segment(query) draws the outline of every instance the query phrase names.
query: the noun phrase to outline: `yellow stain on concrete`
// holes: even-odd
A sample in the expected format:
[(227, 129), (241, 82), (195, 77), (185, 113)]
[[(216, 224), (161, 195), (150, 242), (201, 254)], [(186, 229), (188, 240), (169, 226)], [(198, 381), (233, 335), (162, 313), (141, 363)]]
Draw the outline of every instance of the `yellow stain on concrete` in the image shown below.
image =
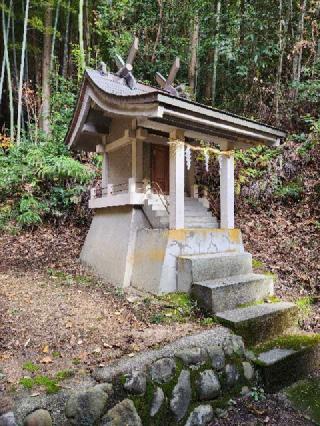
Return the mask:
[(176, 230), (169, 230), (169, 236), (168, 234), (169, 239), (180, 241), (185, 240), (186, 238), (186, 236), (189, 230), (185, 229), (178, 229)]
[(166, 251), (161, 248), (157, 249), (153, 249), (144, 251), (136, 251), (134, 255), (134, 261), (139, 263), (140, 262), (152, 261), (155, 262), (163, 262), (165, 256), (165, 252)]
[(241, 233), (240, 229), (229, 229), (228, 232), (229, 237), (230, 241), (230, 242), (235, 243), (240, 243), (241, 241)]

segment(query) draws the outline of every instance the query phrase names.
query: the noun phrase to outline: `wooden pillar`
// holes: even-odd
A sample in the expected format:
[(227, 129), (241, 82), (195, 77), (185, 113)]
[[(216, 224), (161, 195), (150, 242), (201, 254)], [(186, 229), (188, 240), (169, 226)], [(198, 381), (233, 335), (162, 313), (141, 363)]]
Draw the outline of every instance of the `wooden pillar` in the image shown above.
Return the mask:
[[(185, 169), (184, 162), (185, 162), (184, 155), (184, 143), (170, 144), (169, 165), (169, 204), (169, 223), (170, 229), (184, 229), (184, 188), (185, 180), (184, 173)], [(185, 137), (183, 133), (176, 130), (170, 133), (170, 140), (174, 141), (177, 140), (183, 141)]]
[(105, 152), (101, 155), (103, 155), (102, 164), (102, 188), (104, 189), (108, 187), (109, 181), (109, 156), (107, 152)]
[(134, 139), (132, 142), (132, 176), (136, 181), (137, 182), (142, 182), (143, 176), (143, 141), (139, 139)]
[(220, 169), (220, 225), (221, 228), (232, 229), (234, 228), (234, 158), (233, 153), (229, 155), (222, 155), (219, 157)]

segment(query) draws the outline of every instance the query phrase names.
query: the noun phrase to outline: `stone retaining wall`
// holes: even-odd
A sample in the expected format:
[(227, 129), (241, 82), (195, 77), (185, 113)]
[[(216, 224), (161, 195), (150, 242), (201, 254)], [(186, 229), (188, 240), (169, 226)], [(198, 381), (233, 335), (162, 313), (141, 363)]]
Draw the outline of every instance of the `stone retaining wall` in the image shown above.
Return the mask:
[[(256, 379), (254, 369), (250, 361), (251, 355), (245, 351), (242, 339), (238, 336), (228, 335), (223, 337), (219, 343), (203, 345), (200, 338), (198, 346), (178, 347), (173, 351), (153, 351), (158, 355), (147, 362), (139, 362), (139, 357), (145, 360), (145, 354), (137, 355), (134, 367), (129, 371), (123, 364), (123, 369), (116, 368), (116, 374), (109, 375), (109, 383), (103, 382), (98, 384), (94, 382), (86, 388), (62, 396), (55, 395), (33, 405), (27, 404), (27, 409), (17, 407), (15, 411), (16, 423), (12, 423), (12, 416), (9, 412), (0, 417), (0, 424), (5, 426), (19, 424), (28, 426), (73, 425), (80, 426), (99, 425), (104, 426), (179, 425), (207, 425), (216, 416), (221, 415), (231, 398), (249, 392), (249, 388)], [(11, 422), (6, 423), (5, 415)]]

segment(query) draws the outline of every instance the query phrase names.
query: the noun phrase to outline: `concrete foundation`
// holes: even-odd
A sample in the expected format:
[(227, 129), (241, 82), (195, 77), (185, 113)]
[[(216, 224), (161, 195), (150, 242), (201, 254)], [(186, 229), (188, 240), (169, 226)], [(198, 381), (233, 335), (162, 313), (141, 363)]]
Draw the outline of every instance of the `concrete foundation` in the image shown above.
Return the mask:
[(96, 210), (87, 236), (81, 252), (80, 258), (83, 264), (89, 267), (100, 277), (107, 282), (117, 287), (126, 287), (130, 285), (133, 263), (135, 243), (137, 230), (148, 227), (149, 226), (141, 209), (128, 206), (124, 206)]
[(155, 294), (165, 293), (178, 291), (177, 272), (177, 260), (179, 256), (196, 254), (226, 252), (243, 252), (243, 248), (241, 234), (240, 230), (204, 229), (161, 230), (149, 229), (138, 230), (137, 234), (132, 281), (132, 285), (137, 288), (145, 290)]
[(151, 229), (141, 209), (131, 206), (97, 209), (80, 256), (82, 262), (91, 268), (99, 276), (106, 281), (117, 287), (126, 287), (130, 285), (142, 290), (158, 294), (178, 291), (177, 274), (177, 258), (182, 256), (213, 253), (234, 252), (242, 253), (244, 249), (240, 230), (236, 229), (229, 230), (225, 229), (183, 229), (179, 230), (157, 229)]

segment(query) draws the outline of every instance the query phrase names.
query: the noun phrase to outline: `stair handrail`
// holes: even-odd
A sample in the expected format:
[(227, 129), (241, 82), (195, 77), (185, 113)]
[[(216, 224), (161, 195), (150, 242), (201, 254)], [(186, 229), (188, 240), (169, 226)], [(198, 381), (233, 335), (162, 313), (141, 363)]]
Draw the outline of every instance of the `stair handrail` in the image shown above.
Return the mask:
[(169, 201), (163, 191), (159, 184), (156, 182), (151, 181), (149, 184), (151, 191), (155, 191), (155, 192), (158, 196), (161, 202), (165, 208), (168, 214), (169, 214)]

